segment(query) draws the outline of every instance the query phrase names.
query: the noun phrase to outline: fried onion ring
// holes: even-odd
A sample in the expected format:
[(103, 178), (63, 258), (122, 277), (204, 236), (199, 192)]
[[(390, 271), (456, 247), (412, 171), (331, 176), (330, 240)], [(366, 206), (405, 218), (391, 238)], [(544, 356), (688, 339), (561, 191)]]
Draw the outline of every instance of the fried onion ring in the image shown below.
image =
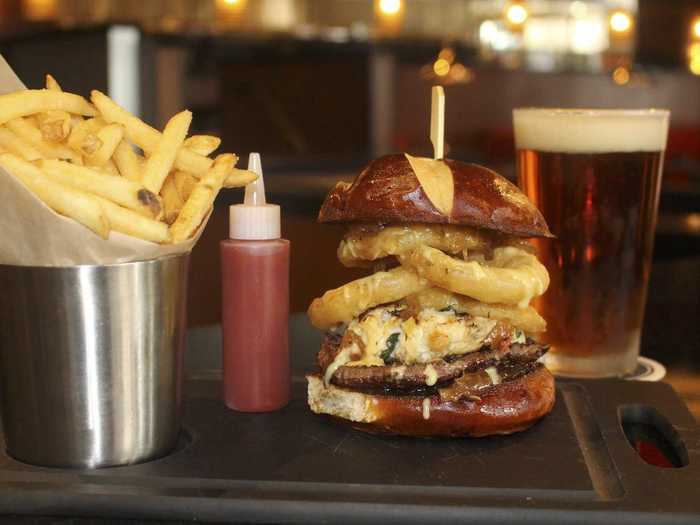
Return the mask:
[(457, 312), (464, 313), (474, 316), (483, 317), (510, 322), (513, 326), (522, 330), (529, 334), (534, 334), (546, 331), (546, 322), (532, 306), (522, 309), (512, 305), (483, 303), (448, 291), (437, 287), (432, 287), (406, 297), (406, 301), (413, 310), (418, 311), (425, 308), (432, 308), (438, 310), (453, 307)]
[(398, 256), (402, 265), (415, 271), (419, 276), (429, 280), (433, 285), (488, 303), (516, 304), (523, 309), (528, 305), (531, 299), (545, 292), (549, 284), (549, 277), (547, 271), (534, 255), (514, 247), (499, 247), (494, 250), (492, 259), (483, 261), (470, 259), (458, 260), (430, 246), (419, 246), (406, 253)]
[(431, 225), (415, 224), (413, 225), (391, 226), (383, 228), (375, 232), (368, 232), (360, 227), (352, 229), (341, 242), (337, 251), (337, 255), (341, 263), (347, 267), (360, 267), (367, 266), (366, 261), (372, 261), (393, 255), (399, 255), (422, 245), (427, 245), (445, 252), (455, 254), (468, 250), (482, 250), (490, 245), (487, 237), (473, 229), (452, 225)]
[(328, 329), (341, 323), (347, 323), (368, 309), (378, 305), (397, 301), (407, 296), (418, 292), (431, 286), (426, 280), (419, 277), (415, 272), (403, 267), (398, 267), (389, 271), (376, 273), (370, 276), (355, 280), (340, 287), (326, 292), (323, 296), (314, 300), (310, 306), (307, 312), (312, 324), (319, 329)]

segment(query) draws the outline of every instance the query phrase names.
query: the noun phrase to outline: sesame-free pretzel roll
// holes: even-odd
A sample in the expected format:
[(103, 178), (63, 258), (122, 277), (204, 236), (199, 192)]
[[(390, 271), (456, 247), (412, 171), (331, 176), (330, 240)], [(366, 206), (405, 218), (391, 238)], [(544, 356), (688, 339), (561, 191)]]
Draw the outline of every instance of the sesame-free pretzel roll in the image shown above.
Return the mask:
[(475, 227), (521, 237), (552, 237), (547, 225), (539, 211), (516, 186), (497, 173), (483, 166), (446, 159), (442, 160), (451, 170), (454, 180), (454, 203), (451, 215), (447, 216), (434, 206), (423, 189), (408, 160), (401, 153), (385, 156), (372, 161), (362, 172), (353, 183), (338, 183), (326, 197), (319, 214), (319, 222), (368, 223), (392, 224), (408, 223), (452, 224)]

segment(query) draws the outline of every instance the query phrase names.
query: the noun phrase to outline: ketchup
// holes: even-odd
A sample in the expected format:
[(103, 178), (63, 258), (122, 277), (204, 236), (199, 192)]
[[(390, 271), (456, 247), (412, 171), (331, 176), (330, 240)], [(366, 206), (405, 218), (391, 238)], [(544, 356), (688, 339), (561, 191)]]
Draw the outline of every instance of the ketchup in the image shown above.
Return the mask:
[(260, 158), (258, 154), (251, 153), (248, 168), (258, 174), (258, 179), (247, 186), (244, 204), (230, 206), (230, 239), (221, 242), (220, 249), (222, 270), (223, 390), (224, 401), (229, 408), (245, 412), (267, 412), (283, 408), (290, 401), (290, 371), (288, 337), (289, 295), (289, 267), (290, 241), (280, 238), (280, 206), (266, 203)]

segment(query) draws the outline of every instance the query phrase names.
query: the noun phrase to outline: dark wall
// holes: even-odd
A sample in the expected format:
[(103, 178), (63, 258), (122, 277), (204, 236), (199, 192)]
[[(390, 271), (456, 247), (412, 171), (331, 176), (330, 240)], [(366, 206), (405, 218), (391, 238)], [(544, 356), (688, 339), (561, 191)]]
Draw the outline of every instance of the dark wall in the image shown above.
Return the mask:
[(676, 67), (685, 69), (687, 61), (685, 52), (690, 28), (690, 24), (694, 17), (700, 15), (700, 0), (639, 0), (637, 22), (637, 44), (636, 61), (642, 64), (669, 67)]
[(0, 44), (0, 51), (22, 81), (30, 88), (40, 88), (45, 86), (45, 74), (50, 72), (58, 81), (64, 90), (88, 96), (91, 89), (107, 90), (107, 52), (106, 29), (85, 31), (65, 32), (51, 32), (24, 37)]
[(329, 59), (310, 61), (295, 59), (282, 63), (267, 62), (252, 60), (246, 63), (225, 63), (221, 65), (221, 106), (223, 114), (224, 143), (235, 146), (236, 151), (264, 151), (269, 155), (285, 157), (300, 155), (342, 157), (364, 155), (369, 149), (369, 95), (366, 57), (361, 55), (353, 58)]

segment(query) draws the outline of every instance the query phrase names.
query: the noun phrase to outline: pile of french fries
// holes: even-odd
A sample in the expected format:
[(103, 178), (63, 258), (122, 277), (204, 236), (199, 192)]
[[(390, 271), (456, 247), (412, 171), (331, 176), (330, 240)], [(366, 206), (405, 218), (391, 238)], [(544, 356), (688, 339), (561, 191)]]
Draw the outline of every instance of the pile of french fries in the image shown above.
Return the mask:
[(91, 91), (91, 103), (79, 95), (64, 92), (52, 76), (47, 74), (46, 89), (20, 91), (0, 96), (0, 166), (19, 180), (47, 205), (59, 214), (72, 218), (106, 239), (111, 230), (160, 244), (182, 242), (193, 236), (208, 213), (220, 189), (243, 186), (256, 179), (251, 171), (236, 169), (237, 156), (230, 153), (209, 157), (220, 145), (219, 137), (204, 135), (187, 136), (192, 118), (191, 112), (183, 111), (172, 117), (161, 132), (140, 120), (99, 91)]

